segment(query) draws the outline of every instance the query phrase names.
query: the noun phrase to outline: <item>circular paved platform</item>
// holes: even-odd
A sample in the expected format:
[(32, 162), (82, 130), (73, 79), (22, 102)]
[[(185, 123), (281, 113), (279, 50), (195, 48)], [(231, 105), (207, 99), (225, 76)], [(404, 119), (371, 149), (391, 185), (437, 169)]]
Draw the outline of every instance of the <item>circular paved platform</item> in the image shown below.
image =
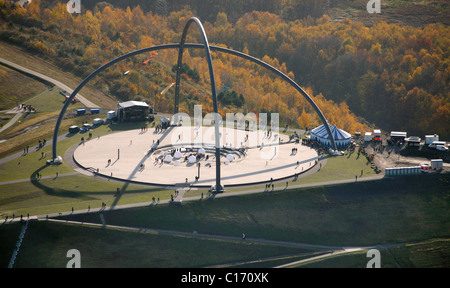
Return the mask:
[[(153, 128), (143, 131), (139, 129), (115, 133), (87, 140), (76, 148), (73, 157), (77, 164), (91, 172), (98, 171), (98, 174), (122, 180), (165, 186), (183, 186), (188, 184), (194, 187), (209, 187), (215, 184), (216, 171), (215, 167), (214, 142), (214, 127), (202, 127), (184, 126), (182, 127), (171, 127), (164, 131), (156, 132)], [(261, 131), (246, 131), (222, 127), (220, 131), (220, 138), (223, 146), (221, 158), (221, 182), (225, 187), (260, 183), (287, 178), (306, 171), (313, 167), (319, 156), (316, 151), (306, 146), (288, 142), (288, 136), (280, 134), (268, 135)], [(198, 157), (195, 162), (191, 163), (188, 158), (193, 155)], [(200, 165), (200, 178), (196, 179), (199, 172), (198, 162)], [(172, 159), (165, 157), (171, 155)]]

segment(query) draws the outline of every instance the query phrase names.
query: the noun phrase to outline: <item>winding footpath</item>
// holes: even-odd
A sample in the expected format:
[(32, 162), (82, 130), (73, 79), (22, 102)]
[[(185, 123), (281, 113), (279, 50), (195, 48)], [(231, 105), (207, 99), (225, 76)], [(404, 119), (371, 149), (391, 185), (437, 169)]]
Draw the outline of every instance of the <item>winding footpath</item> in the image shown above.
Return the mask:
[[(3, 58), (0, 58), (0, 64), (25, 74), (31, 75), (44, 81), (50, 83), (71, 94), (73, 93), (73, 89), (61, 82), (45, 75), (27, 68), (12, 62)], [(24, 112), (16, 107), (8, 111), (16, 114), (7, 124), (0, 128), (0, 133), (6, 130), (17, 122), (22, 116)], [(75, 98), (80, 101), (82, 104), (88, 108), (99, 108), (99, 106), (90, 101), (80, 94), (78, 93)]]
[[(0, 58), (0, 64), (2, 64), (15, 70), (31, 75), (47, 82), (49, 82), (71, 94), (73, 93), (73, 89), (61, 82), (45, 75), (27, 68), (12, 62), (3, 58)], [(76, 98), (84, 105), (88, 108), (99, 108), (99, 106), (90, 101), (80, 94), (77, 94)]]

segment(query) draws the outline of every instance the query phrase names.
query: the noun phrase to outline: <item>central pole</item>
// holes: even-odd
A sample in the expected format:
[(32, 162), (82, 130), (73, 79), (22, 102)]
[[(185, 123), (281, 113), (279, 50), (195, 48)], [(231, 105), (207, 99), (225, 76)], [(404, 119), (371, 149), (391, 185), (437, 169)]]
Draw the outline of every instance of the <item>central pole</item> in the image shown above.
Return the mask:
[(220, 118), (218, 112), (218, 108), (216, 88), (215, 79), (212, 60), (209, 44), (203, 27), (199, 19), (195, 17), (191, 17), (188, 21), (184, 28), (184, 29), (180, 44), (179, 51), (177, 66), (177, 71), (175, 89), (175, 107), (174, 111), (175, 115), (175, 121), (178, 122), (179, 102), (180, 83), (181, 79), (180, 78), (182, 63), (183, 52), (186, 38), (189, 27), (192, 22), (196, 23), (201, 33), (206, 54), (206, 58), (208, 63), (209, 69), (211, 87), (211, 91), (213, 100), (214, 117), (215, 127), (215, 145), (216, 167), (216, 185), (214, 193), (218, 193), (223, 192), (222, 186), (220, 181), (221, 176), (220, 165), (220, 135), (219, 126)]

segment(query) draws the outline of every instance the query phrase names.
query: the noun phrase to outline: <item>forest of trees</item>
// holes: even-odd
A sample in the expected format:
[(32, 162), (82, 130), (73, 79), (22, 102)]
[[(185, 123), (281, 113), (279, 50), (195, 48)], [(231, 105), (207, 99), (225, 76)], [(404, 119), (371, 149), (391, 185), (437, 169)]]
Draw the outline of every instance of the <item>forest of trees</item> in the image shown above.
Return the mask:
[[(255, 11), (242, 15), (232, 22), (226, 12), (220, 12), (210, 21), (203, 21), (210, 43), (232, 48), (259, 58), (277, 68), (300, 84), (314, 100), (331, 123), (350, 132), (363, 131), (373, 124), (386, 130), (403, 130), (419, 136), (436, 133), (443, 138), (450, 138), (450, 59), (450, 32), (448, 26), (438, 24), (416, 27), (381, 22), (371, 27), (346, 19), (340, 22), (331, 21), (327, 14), (317, 18), (308, 17), (291, 21), (285, 14)], [(139, 6), (124, 9), (101, 3), (94, 8), (77, 15), (67, 13), (65, 3), (48, 8), (36, 0), (26, 8), (17, 7), (0, 0), (0, 40), (15, 44), (54, 61), (58, 66), (71, 71), (80, 77), (86, 77), (96, 68), (120, 55), (141, 48), (159, 44), (178, 43), (186, 21), (197, 13), (189, 9), (182, 9), (162, 15), (150, 11), (146, 12)], [(214, 65), (218, 89), (229, 86), (246, 100), (242, 107), (219, 105), (222, 113), (243, 109), (245, 113), (266, 110), (280, 113), (281, 120), (286, 124), (312, 127), (320, 123), (315, 113), (299, 93), (278, 78), (251, 63), (229, 55), (214, 53)], [(99, 89), (123, 100), (136, 98), (155, 102), (160, 111), (170, 111), (173, 106), (173, 95), (158, 93), (175, 80), (172, 69), (177, 57), (176, 51), (162, 51), (146, 65), (142, 63), (151, 55), (141, 55), (111, 68), (95, 81)], [(202, 103), (204, 112), (212, 111), (212, 103), (208, 93), (209, 77), (207, 65), (201, 50), (186, 50), (184, 60), (198, 75), (198, 81), (192, 81), (192, 75), (183, 74), (182, 97), (181, 110), (189, 111), (194, 103)], [(300, 3), (321, 7), (321, 1), (297, 1), (279, 0), (272, 3), (283, 3), (277, 9)], [(193, 27), (187, 42), (198, 42), (199, 33)], [(243, 1), (224, 0), (216, 2), (247, 3), (259, 1)], [(124, 71), (131, 71), (125, 78)]]
[[(203, 21), (214, 22), (217, 14), (223, 12), (228, 15), (229, 19), (233, 22), (239, 19), (243, 14), (255, 11), (260, 11), (269, 12), (273, 14), (282, 15), (284, 20), (291, 21), (308, 16), (313, 17), (321, 17), (324, 13), (326, 8), (333, 5), (333, 1), (329, 0), (248, 0), (244, 1), (240, 0), (147, 0), (110, 0), (106, 1), (102, 0), (80, 1), (84, 10), (89, 10), (94, 11), (96, 7), (102, 8), (107, 5), (125, 10), (128, 7), (135, 7), (139, 5), (143, 11), (164, 16), (168, 16), (170, 12), (186, 9), (191, 11)], [(53, 8), (56, 1), (52, 0), (41, 0), (42, 7)]]

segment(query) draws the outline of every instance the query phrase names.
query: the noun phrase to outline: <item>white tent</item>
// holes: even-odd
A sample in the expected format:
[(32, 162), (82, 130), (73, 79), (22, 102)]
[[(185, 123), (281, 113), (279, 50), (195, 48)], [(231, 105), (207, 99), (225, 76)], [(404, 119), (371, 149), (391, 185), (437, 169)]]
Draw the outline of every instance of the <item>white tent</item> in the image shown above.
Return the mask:
[(195, 163), (197, 160), (195, 156), (191, 155), (188, 159), (189, 163)]
[(231, 162), (235, 159), (234, 155), (230, 154), (229, 153), (226, 157), (229, 162)]
[[(337, 147), (344, 147), (350, 145), (351, 141), (351, 135), (347, 132), (329, 124), (328, 123), (329, 126)], [(331, 146), (331, 142), (325, 126), (321, 125), (311, 131), (311, 140), (319, 142), (319, 144), (330, 147)]]
[(204, 148), (200, 148), (198, 151), (198, 153), (203, 154), (203, 156), (206, 152)]
[(174, 163), (175, 166), (179, 166), (180, 164), (180, 160), (175, 160)]
[(173, 158), (171, 155), (166, 155), (164, 159), (165, 162), (171, 162)]
[(174, 154), (174, 158), (181, 158), (182, 156), (182, 154), (178, 151), (177, 150)]

